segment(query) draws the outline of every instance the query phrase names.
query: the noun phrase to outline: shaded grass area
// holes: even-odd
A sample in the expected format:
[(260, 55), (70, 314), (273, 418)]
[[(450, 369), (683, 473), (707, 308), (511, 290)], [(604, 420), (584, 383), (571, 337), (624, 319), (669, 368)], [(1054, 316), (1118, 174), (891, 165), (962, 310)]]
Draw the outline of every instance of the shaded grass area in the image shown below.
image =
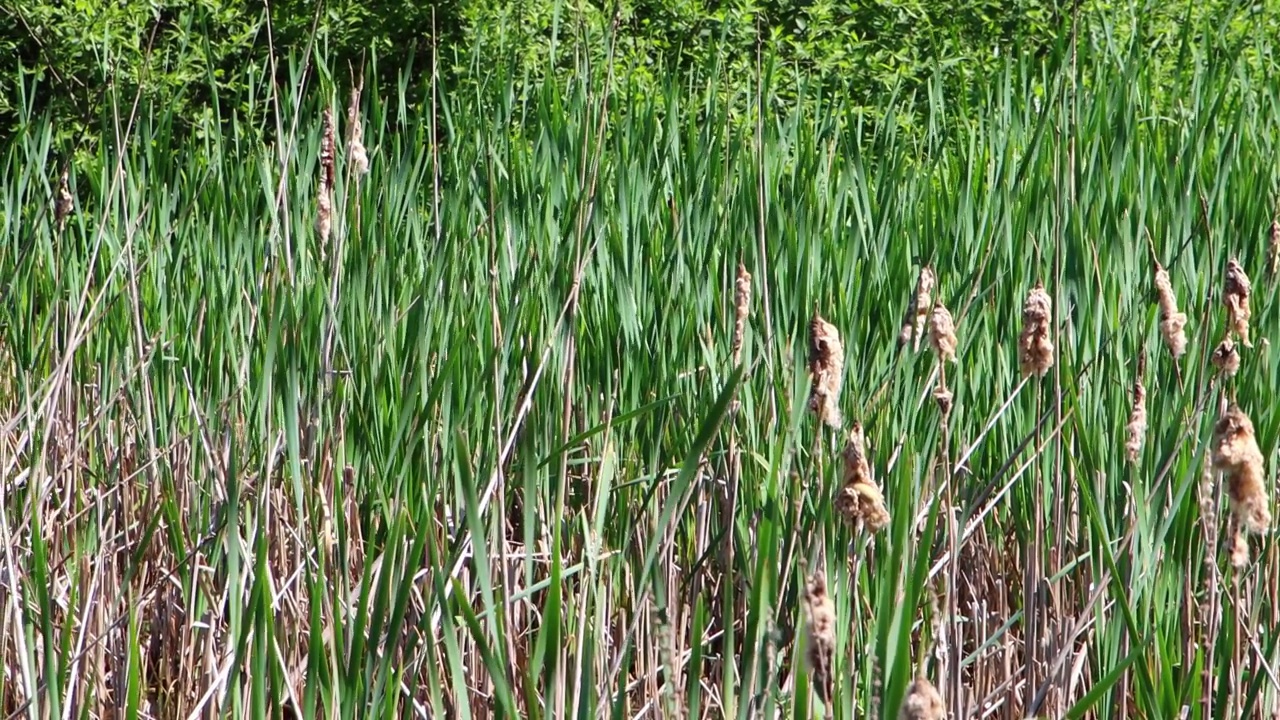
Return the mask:
[[(971, 118), (937, 113), (924, 134), (896, 133), (893, 118), (868, 136), (829, 99), (778, 112), (757, 79), (670, 81), (664, 97), (630, 97), (598, 72), (521, 96), (501, 73), (481, 93), (436, 93), (427, 121), (387, 125), (385, 100), (369, 92), (360, 108), (371, 172), (352, 174), (339, 147), (331, 235), (319, 243), (315, 213), (324, 107), (341, 120), (346, 92), (324, 80), (284, 97), (262, 88), (243, 101), (276, 105), (272, 145), (231, 118), (229, 132), (177, 136), (166, 108), (119, 106), (99, 155), (67, 175), (75, 208), (59, 230), (58, 165), (49, 120), (33, 117), (3, 154), (0, 372), (0, 712), (17, 717), (618, 717), (895, 716), (914, 676), (931, 677), (954, 716), (1191, 717), (1260, 717), (1277, 712), (1277, 554), (1270, 535), (1249, 537), (1250, 562), (1235, 569), (1220, 541), (1234, 533), (1205, 458), (1221, 402), (1232, 396), (1252, 418), (1268, 467), (1274, 467), (1277, 308), (1267, 244), (1276, 206), (1277, 83), (1213, 48), (1188, 46), (1181, 72), (1152, 76), (1141, 49), (1103, 48), (1056, 73), (1014, 64)], [(845, 523), (833, 508), (845, 436), (809, 414), (808, 333), (815, 312), (839, 330), (844, 348), (840, 413), (866, 430), (869, 463), (892, 521), (875, 536)], [(895, 344), (921, 265), (937, 271), (936, 299), (952, 311), (958, 360), (944, 369), (954, 406), (945, 418), (931, 397), (939, 377), (935, 355)], [(1234, 379), (1217, 380), (1208, 356), (1226, 332), (1222, 277), (1233, 256), (1253, 279), (1253, 345)], [(1045, 377), (1022, 381), (1016, 348), (1025, 295), (1040, 280), (1052, 299), (1055, 364)], [(802, 600), (810, 574), (824, 573), (834, 621), (830, 703), (812, 686)], [(1152, 259), (1167, 267), (1189, 328), (1190, 351), (1175, 363), (1161, 343)], [(1130, 390), (1144, 353), (1149, 428), (1136, 465), (1124, 460)], [(752, 276), (740, 361), (732, 349), (739, 264)], [(1157, 96), (1148, 86), (1171, 76), (1184, 85)]]

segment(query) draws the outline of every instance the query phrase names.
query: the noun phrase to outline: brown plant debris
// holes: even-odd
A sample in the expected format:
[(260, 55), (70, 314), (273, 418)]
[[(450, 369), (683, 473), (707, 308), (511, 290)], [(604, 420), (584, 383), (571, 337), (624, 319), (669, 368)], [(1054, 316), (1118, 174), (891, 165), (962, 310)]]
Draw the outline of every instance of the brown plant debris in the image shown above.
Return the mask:
[(1212, 455), (1213, 466), (1225, 479), (1233, 513), (1246, 530), (1256, 533), (1264, 533), (1269, 527), (1272, 519), (1267, 495), (1264, 458), (1257, 442), (1253, 425), (1247, 414), (1233, 402), (1217, 421), (1214, 429)]
[(352, 173), (357, 177), (365, 175), (369, 169), (369, 162), (366, 149), (363, 143), (363, 129), (359, 106), (360, 97), (362, 90), (358, 85), (352, 88), (347, 116), (349, 132), (347, 151)]
[(805, 600), (807, 614), (806, 633), (807, 650), (806, 659), (815, 685), (824, 703), (829, 705), (832, 696), (833, 664), (835, 645), (835, 612), (832, 600), (828, 593), (825, 575), (820, 571), (812, 575), (806, 587)]
[(1248, 565), (1250, 560), (1250, 554), (1248, 542), (1244, 534), (1238, 530), (1233, 534), (1230, 550), (1230, 558), (1232, 566), (1238, 569), (1242, 569)]
[(954, 395), (945, 385), (940, 384), (935, 387), (932, 395), (940, 410), (943, 417), (948, 417), (953, 407)]
[(956, 362), (957, 341), (954, 323), (951, 313), (940, 301), (935, 306), (930, 316), (929, 323), (929, 333), (930, 343), (942, 362)]
[(1253, 347), (1249, 334), (1251, 282), (1236, 258), (1232, 258), (1227, 266), (1224, 290), (1224, 303), (1227, 309), (1229, 326), (1245, 347)]
[(832, 428), (840, 428), (843, 418), (838, 407), (844, 368), (844, 351), (838, 330), (819, 315), (815, 313), (810, 325), (810, 370), (812, 383), (809, 405), (821, 422)]
[(59, 232), (64, 230), (67, 220), (74, 209), (74, 199), (69, 190), (69, 170), (64, 168), (61, 174), (54, 208), (55, 222)]
[(1138, 372), (1133, 387), (1133, 403), (1129, 420), (1127, 425), (1126, 456), (1130, 463), (1136, 463), (1142, 450), (1148, 426), (1146, 403), (1147, 394), (1143, 381), (1143, 372), (1146, 359), (1140, 355)]
[(319, 235), (322, 249), (326, 247), (332, 227), (332, 195), (335, 174), (334, 167), (334, 127), (332, 111), (326, 107), (323, 117), (323, 131), (320, 150), (320, 177), (317, 198), (317, 213), (316, 228)]
[(837, 511), (853, 525), (861, 525), (874, 534), (889, 524), (890, 516), (882, 493), (872, 478), (863, 429), (860, 423), (853, 422), (842, 455), (843, 465), (842, 486), (836, 497), (834, 505)]
[(1051, 338), (1052, 324), (1052, 301), (1042, 282), (1037, 281), (1026, 297), (1022, 313), (1023, 324), (1018, 346), (1020, 370), (1024, 376), (1035, 375), (1042, 378), (1054, 364), (1054, 346)]
[(1157, 262), (1154, 282), (1157, 295), (1160, 314), (1160, 331), (1166, 345), (1175, 359), (1185, 354), (1187, 347), (1187, 339), (1185, 333), (1187, 318), (1185, 314), (1178, 311), (1177, 302), (1167, 270)]
[(735, 322), (731, 348), (733, 360), (735, 365), (739, 363), (744, 339), (745, 325), (750, 311), (751, 287), (752, 276), (747, 270), (744, 264), (739, 262), (735, 284)]
[(1238, 372), (1241, 362), (1241, 358), (1235, 343), (1230, 337), (1225, 337), (1218, 345), (1212, 354), (1211, 361), (1216, 368), (1220, 371), (1225, 378), (1231, 378)]
[(943, 720), (946, 716), (945, 704), (939, 692), (927, 678), (920, 676), (915, 679), (909, 688), (899, 714), (899, 720)]
[(902, 326), (898, 341), (899, 346), (903, 346), (909, 343), (913, 343), (913, 350), (918, 352), (926, 329), (926, 324), (932, 302), (932, 293), (936, 283), (936, 277), (931, 267), (926, 265), (921, 268), (914, 293), (909, 304)]

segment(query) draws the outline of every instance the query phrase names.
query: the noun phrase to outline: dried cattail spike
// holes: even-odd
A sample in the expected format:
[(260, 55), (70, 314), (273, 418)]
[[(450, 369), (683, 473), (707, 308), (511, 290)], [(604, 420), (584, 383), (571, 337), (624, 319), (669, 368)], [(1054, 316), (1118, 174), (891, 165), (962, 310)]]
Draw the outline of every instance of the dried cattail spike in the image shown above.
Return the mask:
[(74, 209), (74, 199), (69, 190), (69, 170), (65, 167), (61, 174), (54, 208), (55, 222), (59, 232), (64, 230), (67, 220)]
[(807, 645), (807, 662), (815, 684), (824, 703), (829, 705), (832, 696), (833, 662), (835, 646), (835, 616), (834, 605), (828, 593), (825, 576), (820, 570), (810, 578), (806, 588), (805, 601), (808, 618), (806, 625)]
[(1234, 341), (1228, 336), (1221, 341), (1212, 354), (1211, 361), (1219, 370), (1225, 378), (1231, 378), (1239, 371), (1241, 360), (1240, 355)]
[(1129, 421), (1127, 425), (1126, 457), (1130, 463), (1136, 463), (1141, 452), (1147, 428), (1146, 392), (1143, 382), (1143, 373), (1145, 362), (1145, 356), (1140, 356), (1138, 372), (1133, 387), (1133, 404)]
[(948, 417), (953, 407), (954, 395), (945, 385), (940, 384), (935, 387), (933, 394), (933, 398), (938, 405), (943, 418)]
[(932, 302), (932, 292), (936, 283), (936, 277), (932, 269), (928, 264), (921, 268), (917, 282), (915, 291), (907, 310), (898, 340), (900, 346), (914, 342), (913, 349), (918, 353)]
[(1232, 403), (1216, 423), (1214, 430), (1212, 459), (1214, 469), (1221, 473), (1225, 479), (1233, 513), (1246, 530), (1263, 534), (1269, 527), (1272, 519), (1267, 495), (1264, 459), (1257, 442), (1252, 422), (1239, 406)]
[(954, 322), (951, 314), (942, 303), (938, 302), (930, 315), (929, 328), (930, 343), (942, 362), (955, 362), (957, 345)]
[(326, 108), (323, 115), (323, 127), (320, 151), (320, 178), (317, 199), (317, 214), (316, 227), (320, 238), (322, 251), (327, 245), (332, 223), (332, 193), (334, 182), (334, 123), (331, 109)]
[(843, 486), (836, 496), (834, 504), (837, 511), (852, 524), (863, 526), (872, 533), (878, 532), (889, 524), (890, 518), (882, 492), (876, 485), (872, 476), (866, 447), (865, 436), (861, 424), (855, 421), (850, 429), (842, 455), (843, 463)]
[(847, 435), (846, 443), (842, 452), (843, 468), (842, 483), (847, 484), (858, 482), (872, 482), (864, 430), (860, 422), (853, 421)]
[(945, 704), (939, 692), (929, 680), (922, 676), (916, 678), (909, 688), (899, 715), (899, 720), (943, 720), (946, 716)]
[(1023, 328), (1019, 338), (1019, 364), (1023, 376), (1035, 375), (1042, 378), (1054, 364), (1054, 346), (1051, 338), (1052, 322), (1052, 301), (1042, 282), (1037, 281), (1026, 297), (1022, 313)]
[(744, 264), (739, 262), (735, 287), (735, 322), (732, 343), (732, 355), (734, 364), (737, 365), (740, 361), (745, 329), (745, 323), (750, 311), (751, 287), (752, 276), (747, 270)]
[(812, 383), (809, 405), (821, 422), (832, 428), (839, 428), (843, 422), (839, 407), (839, 399), (843, 376), (844, 351), (838, 330), (831, 324), (815, 313), (810, 325), (810, 370)]
[(1187, 347), (1187, 339), (1185, 333), (1187, 318), (1185, 314), (1178, 311), (1176, 297), (1172, 288), (1170, 276), (1165, 268), (1156, 261), (1155, 285), (1160, 313), (1160, 330), (1166, 344), (1175, 359), (1185, 354)]
[(1273, 220), (1270, 229), (1270, 240), (1268, 248), (1268, 262), (1270, 273), (1273, 278), (1280, 274), (1280, 217)]
[(1237, 530), (1233, 536), (1230, 551), (1230, 557), (1232, 566), (1238, 569), (1242, 569), (1249, 564), (1250, 554), (1248, 543), (1244, 534)]
[(353, 174), (358, 177), (368, 173), (369, 163), (366, 150), (363, 144), (363, 129), (361, 116), (359, 110), (359, 104), (362, 88), (358, 85), (352, 88), (347, 116), (349, 132), (347, 151)]
[(1227, 308), (1229, 325), (1239, 338), (1245, 347), (1253, 347), (1249, 335), (1251, 282), (1237, 259), (1233, 258), (1228, 262), (1226, 274), (1224, 292), (1224, 303)]

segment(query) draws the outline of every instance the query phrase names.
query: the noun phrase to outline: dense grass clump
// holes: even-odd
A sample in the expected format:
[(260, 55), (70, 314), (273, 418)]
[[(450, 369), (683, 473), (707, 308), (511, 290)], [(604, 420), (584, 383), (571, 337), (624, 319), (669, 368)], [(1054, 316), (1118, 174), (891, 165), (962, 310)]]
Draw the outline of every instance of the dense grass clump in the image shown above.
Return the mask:
[[(0, 712), (7, 717), (898, 717), (1164, 717), (1239, 718), (1276, 714), (1280, 560), (1271, 530), (1277, 434), (1276, 286), (1266, 248), (1276, 211), (1280, 84), (1251, 61), (1187, 34), (1177, 70), (1153, 75), (1143, 47), (1092, 46), (1051, 66), (1015, 61), (969, 116), (942, 106), (900, 134), (892, 98), (871, 134), (838, 101), (809, 96), (780, 114), (767, 78), (672, 78), (661, 95), (628, 96), (610, 67), (521, 94), (501, 71), (478, 93), (435, 88), (429, 107), (388, 124), (388, 98), (352, 89), (301, 65), (292, 91), (252, 88), (241, 104), (272, 107), (273, 127), (246, 127), (228, 113), (222, 132), (175, 132), (172, 112), (119, 99), (94, 157), (64, 169), (50, 119), (30, 116), (3, 155), (0, 206)], [(1232, 332), (1238, 370), (1222, 374), (1211, 358)], [(1253, 278), (1246, 305), (1221, 281), (1231, 270)], [(1142, 399), (1142, 442), (1133, 442), (1135, 395)]]

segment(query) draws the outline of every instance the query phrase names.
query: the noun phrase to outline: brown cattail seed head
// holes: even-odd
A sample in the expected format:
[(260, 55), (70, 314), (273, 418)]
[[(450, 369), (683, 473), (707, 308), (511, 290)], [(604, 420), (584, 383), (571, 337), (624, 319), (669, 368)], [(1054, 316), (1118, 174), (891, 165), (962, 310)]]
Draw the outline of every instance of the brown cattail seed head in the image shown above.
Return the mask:
[(1140, 372), (1133, 385), (1133, 405), (1129, 421), (1127, 425), (1126, 456), (1130, 463), (1136, 463), (1141, 452), (1147, 429), (1146, 390)]
[(361, 88), (357, 86), (352, 88), (347, 116), (349, 132), (347, 151), (352, 172), (357, 178), (367, 173), (369, 169), (369, 162), (365, 146), (363, 144), (363, 128), (359, 108)]
[(1054, 364), (1054, 346), (1051, 338), (1052, 320), (1052, 301), (1041, 282), (1037, 281), (1027, 296), (1022, 311), (1023, 328), (1019, 338), (1019, 364), (1023, 376), (1035, 375), (1042, 378)]
[(821, 422), (832, 428), (839, 428), (843, 420), (838, 405), (843, 376), (844, 350), (838, 331), (834, 326), (815, 313), (810, 325), (810, 370), (812, 383), (809, 405)]
[(54, 208), (55, 222), (60, 233), (64, 229), (68, 218), (74, 209), (74, 200), (69, 190), (69, 172), (65, 167), (61, 174)]
[(1211, 359), (1212, 363), (1222, 374), (1226, 378), (1232, 378), (1239, 370), (1241, 360), (1235, 342), (1228, 337), (1223, 339), (1215, 349)]
[(954, 322), (951, 314), (945, 306), (940, 302), (935, 305), (929, 319), (929, 333), (930, 343), (942, 362), (955, 362), (957, 345)]
[(1224, 290), (1224, 303), (1227, 309), (1229, 326), (1238, 336), (1245, 347), (1253, 347), (1249, 335), (1251, 282), (1237, 259), (1233, 258), (1228, 262)]
[(1174, 358), (1178, 358), (1185, 354), (1187, 347), (1187, 339), (1185, 333), (1187, 318), (1185, 314), (1178, 311), (1176, 299), (1168, 272), (1157, 262), (1154, 282), (1160, 311), (1160, 329), (1162, 337)]
[(899, 715), (899, 720), (943, 720), (946, 716), (945, 704), (939, 692), (928, 679), (922, 676), (916, 678), (909, 688)]
[(320, 150), (320, 178), (317, 199), (317, 215), (316, 226), (320, 239), (322, 249), (326, 247), (332, 224), (332, 192), (334, 184), (334, 128), (332, 109), (326, 108), (323, 115), (323, 127)]
[(882, 493), (875, 483), (871, 473), (862, 426), (857, 422), (853, 422), (842, 454), (843, 466), (842, 487), (836, 496), (834, 504), (837, 511), (854, 525), (862, 525), (872, 534), (889, 525), (890, 516)]
[(1273, 278), (1280, 274), (1280, 218), (1273, 220), (1270, 229), (1270, 239), (1268, 249), (1268, 262), (1270, 272)]
[(933, 393), (933, 397), (939, 408), (941, 413), (944, 418), (948, 417), (953, 407), (954, 395), (945, 385), (940, 384), (935, 387)]
[(1242, 569), (1249, 564), (1250, 554), (1248, 543), (1244, 534), (1237, 530), (1233, 536), (1230, 549), (1230, 557), (1232, 566), (1238, 569)]
[(1246, 530), (1257, 533), (1265, 532), (1270, 527), (1271, 519), (1263, 456), (1257, 442), (1252, 421), (1234, 402), (1220, 417), (1214, 428), (1212, 456), (1213, 466), (1225, 479), (1233, 513)]
[(921, 268), (915, 291), (907, 310), (898, 340), (900, 346), (914, 342), (913, 349), (918, 352), (926, 328), (926, 324), (932, 302), (932, 292), (936, 283), (936, 277), (931, 267), (927, 265)]
[(822, 572), (817, 572), (810, 579), (806, 587), (805, 600), (808, 617), (806, 625), (807, 645), (807, 662), (815, 684), (824, 702), (831, 703), (833, 671), (832, 664), (835, 647), (835, 613), (833, 601), (828, 594), (825, 576)]
[(743, 264), (739, 262), (735, 284), (735, 322), (731, 348), (733, 360), (735, 365), (740, 361), (745, 329), (745, 324), (749, 314), (751, 294), (751, 285), (752, 277)]

